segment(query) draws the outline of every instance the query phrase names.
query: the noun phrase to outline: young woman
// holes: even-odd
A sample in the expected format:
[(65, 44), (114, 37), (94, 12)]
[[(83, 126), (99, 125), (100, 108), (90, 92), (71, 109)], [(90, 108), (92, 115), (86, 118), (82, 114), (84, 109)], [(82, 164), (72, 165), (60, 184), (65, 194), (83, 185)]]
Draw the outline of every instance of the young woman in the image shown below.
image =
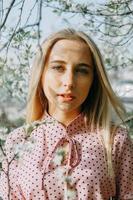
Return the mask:
[[(9, 199), (16, 200), (107, 200), (111, 199), (124, 200), (133, 200), (133, 145), (125, 127), (120, 126), (124, 112), (122, 105), (114, 93), (111, 87), (106, 74), (101, 55), (97, 47), (90, 37), (82, 32), (68, 29), (62, 30), (52, 35), (43, 43), (36, 56), (32, 69), (30, 81), (27, 110), (27, 125), (19, 128), (10, 133), (5, 145), (5, 161), (3, 161), (3, 169), (1, 174), (0, 189), (0, 196), (5, 200)], [(115, 119), (112, 118), (112, 112)]]

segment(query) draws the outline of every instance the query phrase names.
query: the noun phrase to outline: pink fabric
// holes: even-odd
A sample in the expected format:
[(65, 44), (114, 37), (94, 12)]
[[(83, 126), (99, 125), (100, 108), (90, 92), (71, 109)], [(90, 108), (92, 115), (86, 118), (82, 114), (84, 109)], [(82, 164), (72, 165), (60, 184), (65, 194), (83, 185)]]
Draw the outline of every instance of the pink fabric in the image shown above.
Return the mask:
[[(57, 169), (65, 169), (67, 173), (72, 179), (71, 186), (76, 192), (76, 196), (75, 200), (109, 200), (110, 197), (114, 196), (120, 200), (133, 200), (133, 145), (125, 129), (121, 128), (117, 129), (115, 136), (112, 154), (116, 178), (115, 183), (108, 177), (107, 168), (106, 157), (104, 153), (104, 147), (103, 147), (100, 139), (101, 135), (99, 132), (90, 132), (89, 128), (85, 127), (83, 115), (81, 114), (66, 127), (65, 127), (60, 123), (47, 114), (45, 117), (47, 123), (38, 126), (31, 134), (31, 138), (35, 141), (31, 150), (24, 153), (23, 157), (20, 160), (14, 159), (14, 153), (13, 149), (14, 145), (25, 141), (26, 135), (22, 126), (10, 133), (6, 143), (6, 152), (9, 165), (9, 170), (6, 160), (3, 163), (3, 168), (4, 172), (1, 173), (0, 182), (0, 196), (5, 200), (9, 200), (8, 195), (9, 191), (8, 184), (10, 181), (10, 200), (64, 200), (64, 182), (58, 177)], [(68, 145), (69, 150), (66, 158), (61, 166), (53, 164), (53, 160), (56, 154), (58, 148), (64, 145), (64, 143)], [(9, 176), (6, 172), (9, 171)], [(116, 190), (114, 186), (116, 183)]]

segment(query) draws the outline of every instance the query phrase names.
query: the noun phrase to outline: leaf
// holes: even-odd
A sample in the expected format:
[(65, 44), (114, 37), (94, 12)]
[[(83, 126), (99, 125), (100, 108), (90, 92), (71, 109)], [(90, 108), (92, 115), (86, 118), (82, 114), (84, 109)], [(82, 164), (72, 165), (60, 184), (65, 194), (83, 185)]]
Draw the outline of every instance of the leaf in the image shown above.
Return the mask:
[(3, 146), (5, 144), (5, 140), (0, 139), (0, 146)]
[(106, 58), (105, 62), (108, 64), (111, 64), (111, 62), (110, 58)]

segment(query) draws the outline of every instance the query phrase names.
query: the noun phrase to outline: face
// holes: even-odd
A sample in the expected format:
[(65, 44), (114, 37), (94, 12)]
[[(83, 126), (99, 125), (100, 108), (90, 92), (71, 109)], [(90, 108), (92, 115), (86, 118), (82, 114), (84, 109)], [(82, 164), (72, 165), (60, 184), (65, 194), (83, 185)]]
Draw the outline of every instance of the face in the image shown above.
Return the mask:
[(92, 58), (90, 50), (88, 46), (83, 41), (63, 39), (56, 42), (51, 51), (47, 60), (47, 62), (42, 75), (42, 84), (43, 90), (48, 101), (48, 108), (50, 114), (61, 112), (68, 113), (80, 113), (81, 106), (87, 97), (93, 81), (93, 69)]

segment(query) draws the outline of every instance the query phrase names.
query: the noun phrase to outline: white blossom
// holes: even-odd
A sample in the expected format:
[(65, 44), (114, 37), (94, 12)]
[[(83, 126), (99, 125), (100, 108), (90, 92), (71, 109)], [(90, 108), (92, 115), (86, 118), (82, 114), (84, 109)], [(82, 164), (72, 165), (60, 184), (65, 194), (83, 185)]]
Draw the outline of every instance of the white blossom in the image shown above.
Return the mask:
[(63, 158), (63, 156), (62, 155), (58, 155), (56, 154), (53, 160), (54, 164), (59, 165), (61, 165)]
[(61, 147), (57, 149), (56, 154), (53, 160), (54, 164), (59, 165), (61, 165), (62, 162), (66, 153), (66, 150), (63, 148)]
[(76, 196), (76, 190), (74, 189), (67, 188), (66, 193), (66, 198), (71, 200), (75, 200)]
[(71, 176), (64, 176), (64, 182), (69, 183), (70, 184), (72, 180)]
[(28, 138), (28, 139), (24, 141), (24, 140), (21, 142), (17, 144), (18, 143), (14, 144), (13, 149), (15, 155), (19, 158), (23, 157), (23, 155), (26, 151), (27, 152), (31, 153), (32, 149), (33, 149), (35, 144), (35, 140), (31, 137), (32, 138)]
[(3, 81), (4, 80), (0, 79), (0, 86), (4, 85), (3, 84)]
[(68, 166), (61, 166), (57, 168), (56, 171), (56, 176), (58, 180), (59, 181), (64, 182), (66, 186), (64, 194), (65, 198), (65, 200), (70, 200), (68, 199), (73, 200), (74, 200), (76, 196), (76, 190), (72, 188), (68, 188), (68, 184), (70, 187), (72, 180), (72, 179), (70, 175), (66, 175), (69, 168)]
[(25, 151), (30, 152), (31, 152), (34, 146), (34, 142), (35, 144), (34, 140), (30, 140), (30, 141), (25, 142), (24, 147), (25, 147)]
[(24, 141), (22, 141), (22, 142), (14, 144), (13, 147), (13, 151), (15, 155), (22, 156), (24, 151)]
[(65, 177), (64, 176), (66, 172), (66, 168), (64, 167), (58, 167), (56, 170), (56, 176), (59, 178), (57, 179), (61, 179)]
[(4, 156), (0, 148), (0, 162), (1, 164), (4, 159)]
[(7, 136), (7, 134), (6, 134), (8, 130), (6, 127), (0, 127), (0, 139), (2, 140), (6, 140)]
[(66, 174), (68, 170), (68, 167), (66, 166), (60, 166), (62, 167), (58, 167), (56, 170), (56, 175), (59, 181), (65, 182), (70, 184), (72, 179), (71, 180), (71, 176), (67, 175)]

